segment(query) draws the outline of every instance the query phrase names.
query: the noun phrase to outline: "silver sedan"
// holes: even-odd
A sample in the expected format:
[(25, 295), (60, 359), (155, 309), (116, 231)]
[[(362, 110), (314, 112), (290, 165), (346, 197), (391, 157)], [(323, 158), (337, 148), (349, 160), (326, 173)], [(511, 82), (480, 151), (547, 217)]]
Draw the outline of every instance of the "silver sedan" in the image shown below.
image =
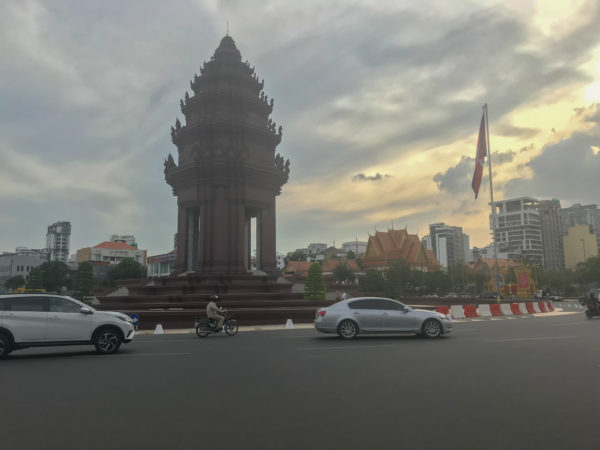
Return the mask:
[(380, 333), (410, 333), (424, 336), (430, 338), (435, 338), (452, 331), (452, 321), (449, 315), (426, 310), (414, 309), (398, 301), (386, 298), (366, 297), (361, 297), (338, 302), (328, 307), (318, 309), (314, 323), (316, 330), (325, 333), (336, 333), (343, 338), (352, 339), (359, 334)]

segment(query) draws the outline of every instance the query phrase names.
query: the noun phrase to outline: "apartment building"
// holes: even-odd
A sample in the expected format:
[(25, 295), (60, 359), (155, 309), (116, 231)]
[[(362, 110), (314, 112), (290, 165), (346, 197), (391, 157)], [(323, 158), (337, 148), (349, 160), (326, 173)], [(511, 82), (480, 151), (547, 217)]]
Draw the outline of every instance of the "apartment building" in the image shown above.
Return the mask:
[(539, 200), (529, 197), (518, 198), (494, 202), (495, 215), (490, 215), (490, 227), (494, 234), (494, 239), (499, 251), (505, 253), (512, 259), (517, 259), (521, 256), (529, 263), (542, 266), (543, 262), (542, 230), (540, 214), (537, 207)]
[(46, 247), (48, 251), (50, 261), (60, 261), (66, 263), (69, 258), (69, 250), (71, 230), (71, 224), (67, 221), (58, 221), (47, 227), (46, 242)]

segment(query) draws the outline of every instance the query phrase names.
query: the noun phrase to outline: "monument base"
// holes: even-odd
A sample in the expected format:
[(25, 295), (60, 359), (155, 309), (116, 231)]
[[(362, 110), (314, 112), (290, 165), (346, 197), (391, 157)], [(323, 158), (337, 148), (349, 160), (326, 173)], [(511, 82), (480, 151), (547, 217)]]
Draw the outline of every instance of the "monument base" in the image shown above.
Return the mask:
[(291, 293), (292, 283), (286, 280), (277, 280), (268, 275), (248, 273), (240, 274), (205, 275), (194, 273), (187, 273), (175, 276), (138, 280), (124, 280), (118, 284), (128, 289), (128, 295), (110, 295), (99, 297), (100, 304), (94, 307), (101, 310), (109, 310), (122, 312), (128, 315), (137, 314), (140, 322), (140, 329), (153, 329), (159, 322), (165, 329), (182, 328), (193, 328), (195, 318), (205, 316), (210, 295), (219, 294), (220, 305), (229, 311), (238, 321), (239, 325), (248, 325), (285, 324), (287, 318), (299, 323), (313, 322), (317, 308), (332, 305), (331, 301), (304, 300), (302, 293)]

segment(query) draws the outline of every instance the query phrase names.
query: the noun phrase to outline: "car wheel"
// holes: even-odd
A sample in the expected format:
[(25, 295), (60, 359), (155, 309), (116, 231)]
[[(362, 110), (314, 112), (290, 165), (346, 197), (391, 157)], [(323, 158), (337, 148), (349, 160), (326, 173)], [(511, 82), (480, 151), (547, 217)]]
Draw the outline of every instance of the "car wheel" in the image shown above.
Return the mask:
[(436, 338), (440, 336), (442, 328), (440, 322), (434, 319), (428, 319), (423, 323), (422, 328), (422, 333), (424, 337), (431, 338)]
[(121, 345), (122, 340), (118, 332), (112, 329), (107, 328), (99, 331), (95, 337), (94, 344), (97, 352), (101, 354), (111, 354), (117, 352)]
[(0, 359), (5, 357), (6, 356), (12, 351), (12, 347), (10, 338), (5, 334), (4, 333), (0, 333)]
[(355, 338), (358, 334), (358, 325), (351, 320), (343, 320), (338, 327), (338, 335), (345, 339), (351, 339)]

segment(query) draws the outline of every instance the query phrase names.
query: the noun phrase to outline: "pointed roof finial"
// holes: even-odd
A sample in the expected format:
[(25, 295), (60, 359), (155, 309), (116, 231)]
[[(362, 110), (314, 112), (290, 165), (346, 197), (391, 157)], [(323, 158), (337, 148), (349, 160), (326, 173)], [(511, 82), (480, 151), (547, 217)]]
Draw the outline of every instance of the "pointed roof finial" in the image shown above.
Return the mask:
[(226, 27), (226, 36), (229, 36), (229, 21), (227, 21), (226, 24), (227, 24)]

